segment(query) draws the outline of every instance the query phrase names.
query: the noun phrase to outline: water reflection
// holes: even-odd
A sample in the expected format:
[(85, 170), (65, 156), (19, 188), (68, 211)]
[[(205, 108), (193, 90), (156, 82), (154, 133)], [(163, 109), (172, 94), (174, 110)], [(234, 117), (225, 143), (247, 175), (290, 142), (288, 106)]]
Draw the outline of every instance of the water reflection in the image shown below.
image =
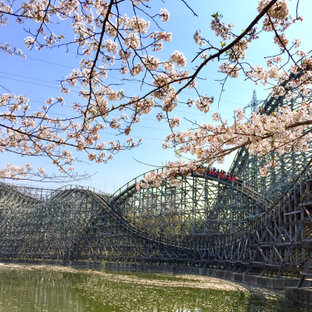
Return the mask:
[(258, 312), (304, 312), (309, 310), (290, 305), (278, 300), (274, 297), (265, 300), (262, 296), (253, 295), (239, 288), (235, 291), (231, 290), (220, 290), (205, 288), (204, 280), (192, 276), (187, 277), (164, 275), (131, 275), (111, 274), (60, 269), (58, 270), (48, 268), (0, 266), (0, 312), (119, 312), (123, 311), (132, 312), (207, 312)]
[(102, 306), (91, 300), (73, 287), (81, 278), (81, 277), (66, 273), (54, 272), (49, 272), (41, 270), (13, 270), (0, 270), (0, 311), (7, 312), (35, 312), (72, 312), (101, 311)]

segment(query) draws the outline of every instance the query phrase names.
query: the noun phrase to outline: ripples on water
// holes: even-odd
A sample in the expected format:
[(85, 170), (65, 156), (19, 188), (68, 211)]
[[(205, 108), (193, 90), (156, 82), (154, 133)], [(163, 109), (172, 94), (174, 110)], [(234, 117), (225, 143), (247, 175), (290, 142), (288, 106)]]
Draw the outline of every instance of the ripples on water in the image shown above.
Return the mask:
[[(0, 312), (119, 312), (123, 311), (130, 312), (252, 312), (307, 312), (311, 310), (293, 306), (289, 303), (285, 303), (272, 293), (265, 299), (262, 294), (249, 293), (246, 289), (224, 281), (204, 277), (163, 275), (157, 274), (116, 274), (100, 272), (78, 271), (70, 269), (29, 266), (25, 267), (8, 265), (0, 267)], [(209, 289), (209, 285), (220, 287), (226, 290), (214, 289)]]

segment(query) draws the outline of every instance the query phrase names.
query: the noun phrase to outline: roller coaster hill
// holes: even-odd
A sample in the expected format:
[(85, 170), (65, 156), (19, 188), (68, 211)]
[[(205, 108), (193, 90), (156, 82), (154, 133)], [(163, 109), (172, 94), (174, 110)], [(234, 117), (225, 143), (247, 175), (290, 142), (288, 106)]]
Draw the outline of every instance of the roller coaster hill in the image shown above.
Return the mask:
[[(178, 177), (181, 181), (180, 186), (172, 186), (166, 180), (158, 187), (151, 185), (145, 189), (137, 189), (136, 184), (143, 179), (143, 175), (134, 179), (111, 195), (79, 187), (67, 187), (55, 190), (21, 187), (4, 183), (0, 183), (0, 260), (5, 261), (57, 261), (65, 264), (74, 261), (106, 261), (158, 265), (174, 265), (216, 268), (260, 274), (268, 274), (297, 277), (301, 286), (306, 277), (312, 277), (312, 203), (311, 146), (307, 152), (275, 155), (277, 165), (267, 177), (260, 177), (258, 169), (266, 164), (268, 158), (259, 159), (244, 149), (239, 150), (229, 171), (229, 177), (239, 176), (241, 181), (218, 175), (206, 170), (201, 174), (194, 174)], [(262, 104), (262, 111), (267, 114), (277, 111), (281, 106), (287, 104), (294, 110), (303, 99), (299, 94), (287, 102), (285, 97), (271, 97)]]

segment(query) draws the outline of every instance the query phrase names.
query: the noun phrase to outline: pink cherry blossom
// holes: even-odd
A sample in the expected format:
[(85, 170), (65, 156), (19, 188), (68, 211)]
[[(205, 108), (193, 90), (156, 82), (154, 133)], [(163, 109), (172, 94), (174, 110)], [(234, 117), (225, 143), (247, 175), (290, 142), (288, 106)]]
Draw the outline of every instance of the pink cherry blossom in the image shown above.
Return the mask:
[[(289, 39), (287, 30), (295, 23), (302, 20), (301, 16), (292, 17), (287, 0), (259, 0), (256, 14), (242, 32), (235, 33), (233, 23), (225, 22), (221, 13), (214, 13), (211, 18), (210, 26), (215, 35), (215, 42), (202, 30), (193, 30), (193, 37), (198, 49), (191, 58), (192, 64), (188, 64), (183, 51), (174, 50), (168, 58), (162, 51), (173, 38), (169, 31), (158, 26), (159, 21), (168, 22), (169, 12), (165, 9), (148, 4), (149, 0), (131, 0), (125, 5), (115, 1), (58, 0), (53, 2), (45, 0), (19, 2), (15, 1), (0, 0), (0, 26), (8, 27), (15, 22), (19, 25), (27, 22), (24, 42), (26, 50), (39, 50), (65, 47), (77, 52), (77, 64), (60, 83), (60, 92), (66, 95), (70, 93), (73, 87), (79, 88), (79, 99), (73, 103), (65, 104), (73, 110), (69, 117), (52, 117), (51, 112), (62, 109), (66, 102), (62, 96), (47, 97), (39, 109), (34, 109), (25, 95), (3, 93), (0, 97), (0, 152), (17, 154), (23, 156), (42, 156), (50, 160), (61, 173), (71, 175), (77, 151), (84, 153), (89, 160), (97, 163), (110, 161), (120, 151), (138, 146), (141, 142), (130, 137), (133, 127), (142, 120), (142, 115), (151, 114), (159, 121), (167, 121), (172, 132), (167, 136), (163, 144), (165, 148), (174, 147), (178, 156), (191, 155), (190, 162), (170, 162), (162, 175), (151, 173), (141, 182), (140, 187), (148, 187), (150, 182), (157, 186), (169, 175), (174, 186), (179, 184), (178, 173), (188, 174), (193, 170), (199, 170), (201, 163), (210, 164), (216, 161), (222, 162), (226, 154), (243, 147), (261, 158), (272, 151), (281, 154), (294, 150), (306, 150), (311, 137), (310, 132), (305, 130), (311, 125), (311, 103), (303, 101), (294, 112), (285, 106), (274, 114), (265, 115), (260, 112), (248, 118), (241, 109), (234, 112), (234, 122), (228, 124), (218, 112), (213, 112), (210, 120), (203, 124), (194, 123), (194, 127), (185, 131), (174, 131), (181, 123), (180, 119), (172, 116), (175, 110), (183, 101), (183, 92), (187, 90), (193, 94), (186, 102), (188, 108), (193, 107), (203, 113), (213, 110), (214, 94), (210, 93), (204, 94), (198, 86), (207, 65), (213, 62), (218, 64), (222, 87), (229, 78), (243, 77), (259, 85), (272, 88), (272, 96), (285, 96), (286, 101), (293, 99), (298, 91), (303, 96), (311, 95), (310, 84), (312, 72), (312, 60), (301, 47), (300, 39)], [(279, 53), (266, 57), (266, 67), (258, 64), (247, 58), (249, 47), (265, 33), (278, 48)], [(0, 172), (0, 178), (18, 178), (32, 175), (40, 179), (49, 175), (45, 170), (26, 163), (24, 166), (4, 165)], [(12, 55), (24, 55), (23, 50), (13, 44), (4, 42), (0, 44), (1, 51)], [(112, 82), (113, 73), (118, 73), (123, 81), (135, 82), (142, 87), (132, 89)], [(119, 136), (108, 141), (104, 140), (107, 128)], [(261, 174), (266, 174), (274, 161), (262, 169)]]

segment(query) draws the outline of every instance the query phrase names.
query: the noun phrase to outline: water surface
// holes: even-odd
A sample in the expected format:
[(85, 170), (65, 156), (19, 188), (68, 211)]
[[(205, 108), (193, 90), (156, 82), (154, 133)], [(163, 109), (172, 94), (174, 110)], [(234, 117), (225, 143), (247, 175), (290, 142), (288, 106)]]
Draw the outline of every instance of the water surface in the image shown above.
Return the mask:
[(93, 271), (81, 271), (61, 267), (37, 266), (0, 265), (0, 312), (119, 312), (123, 311), (132, 312), (209, 312), (274, 312), (308, 312), (309, 310), (301, 307), (297, 307), (283, 300), (281, 293), (277, 293), (254, 288), (247, 288), (229, 282), (207, 277), (186, 275), (181, 276), (157, 274), (117, 274)]

